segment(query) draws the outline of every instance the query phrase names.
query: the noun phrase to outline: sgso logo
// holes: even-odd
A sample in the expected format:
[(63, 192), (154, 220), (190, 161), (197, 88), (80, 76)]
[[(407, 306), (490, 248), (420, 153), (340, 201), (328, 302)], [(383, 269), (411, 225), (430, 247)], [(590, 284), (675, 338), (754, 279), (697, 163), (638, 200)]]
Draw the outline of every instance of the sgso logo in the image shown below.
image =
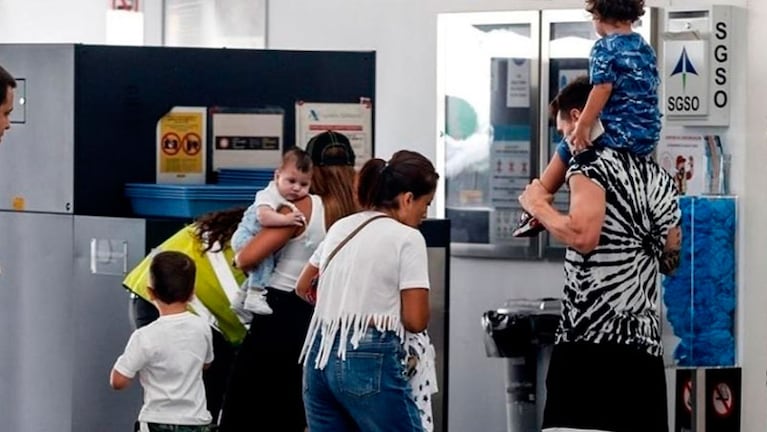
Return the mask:
[(679, 75), (682, 81), (682, 91), (685, 95), (672, 96), (668, 98), (667, 107), (668, 111), (698, 111), (700, 108), (700, 98), (697, 96), (690, 96), (686, 95), (687, 91), (687, 81), (688, 75), (695, 75), (697, 78), (699, 75), (687, 52), (686, 47), (682, 47), (682, 51), (670, 76), (671, 79)]

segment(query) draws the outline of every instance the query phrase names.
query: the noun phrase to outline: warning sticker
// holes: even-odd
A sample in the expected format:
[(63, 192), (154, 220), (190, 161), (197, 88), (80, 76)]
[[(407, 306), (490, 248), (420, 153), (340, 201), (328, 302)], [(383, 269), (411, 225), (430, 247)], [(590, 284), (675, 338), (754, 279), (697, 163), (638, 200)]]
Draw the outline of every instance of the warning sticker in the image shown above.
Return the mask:
[(714, 388), (712, 399), (713, 408), (717, 415), (721, 417), (727, 417), (733, 412), (733, 393), (730, 387), (727, 383), (719, 383)]
[(683, 399), (686, 410), (690, 413), (692, 412), (692, 380), (686, 380), (683, 391)]
[(163, 135), (161, 141), (161, 145), (162, 151), (165, 155), (172, 156), (176, 155), (179, 152), (181, 139), (180, 139), (179, 135), (174, 132), (168, 132)]
[(199, 153), (201, 149), (201, 139), (198, 133), (191, 132), (184, 135), (182, 143), (183, 143), (183, 148), (185, 153), (190, 156), (193, 156)]
[(204, 183), (205, 169), (205, 157), (206, 109), (201, 107), (174, 107), (171, 111), (165, 114), (157, 123), (157, 183), (163, 183)]

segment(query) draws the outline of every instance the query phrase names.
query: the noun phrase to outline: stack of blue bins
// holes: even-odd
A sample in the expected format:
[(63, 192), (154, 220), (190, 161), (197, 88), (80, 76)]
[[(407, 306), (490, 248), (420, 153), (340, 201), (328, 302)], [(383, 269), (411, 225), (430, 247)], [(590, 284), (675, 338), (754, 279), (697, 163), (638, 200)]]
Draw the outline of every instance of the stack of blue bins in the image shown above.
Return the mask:
[(260, 190), (265, 188), (274, 176), (274, 169), (225, 169), (223, 168), (218, 171), (218, 177), (217, 184), (222, 185), (250, 185), (255, 187)]
[(193, 218), (205, 213), (237, 206), (247, 206), (252, 202), (258, 189), (252, 185), (221, 185), (213, 184), (193, 185), (171, 184), (130, 183), (125, 186), (126, 196), (130, 199), (134, 213), (140, 216), (148, 216)]
[(218, 173), (218, 184), (168, 184), (128, 183), (125, 187), (126, 196), (131, 200), (132, 207), (135, 215), (143, 216), (193, 218), (205, 213), (238, 206), (248, 206), (253, 202), (256, 192), (265, 188), (274, 176), (274, 169), (220, 169)]

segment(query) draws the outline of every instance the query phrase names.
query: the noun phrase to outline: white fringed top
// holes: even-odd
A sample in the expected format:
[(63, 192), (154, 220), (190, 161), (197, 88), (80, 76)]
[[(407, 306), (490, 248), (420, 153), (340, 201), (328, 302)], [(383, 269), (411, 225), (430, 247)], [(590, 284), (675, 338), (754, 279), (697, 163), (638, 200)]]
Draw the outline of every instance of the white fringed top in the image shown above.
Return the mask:
[(327, 364), (336, 336), (340, 334), (340, 341), (336, 355), (345, 360), (347, 340), (356, 349), (360, 340), (371, 326), (380, 331), (393, 331), (404, 341), (404, 329), (401, 322), (400, 290), (416, 288), (429, 288), (427, 252), (425, 240), (419, 231), (390, 218), (375, 220), (365, 227), (341, 248), (325, 268), (327, 257), (344, 238), (367, 219), (381, 213), (370, 211), (364, 211), (339, 220), (331, 227), (322, 243), (311, 258), (310, 263), (322, 270), (318, 289), (317, 302), (301, 355), (301, 362), (317, 337), (320, 337), (320, 351), (314, 366), (321, 369)]

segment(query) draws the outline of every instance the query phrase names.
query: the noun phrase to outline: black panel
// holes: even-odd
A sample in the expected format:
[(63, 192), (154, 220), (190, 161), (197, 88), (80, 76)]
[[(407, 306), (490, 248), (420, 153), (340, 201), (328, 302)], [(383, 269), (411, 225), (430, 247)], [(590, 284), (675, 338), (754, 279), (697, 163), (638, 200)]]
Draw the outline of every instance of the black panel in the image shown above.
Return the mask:
[(295, 145), (295, 101), (300, 100), (315, 102), (359, 102), (360, 97), (368, 97), (375, 103), (375, 52), (323, 52), (147, 47), (122, 47), (77, 45), (75, 51), (75, 214), (102, 216), (131, 216), (130, 205), (123, 191), (125, 182), (155, 182), (155, 159), (154, 140), (157, 120), (174, 106), (217, 106), (249, 108), (279, 107), (285, 110), (283, 149)]
[(185, 226), (193, 222), (193, 220), (168, 218), (148, 218), (146, 221), (145, 249), (145, 254), (149, 254), (152, 249), (157, 247), (180, 230)]
[(458, 243), (472, 243), (485, 244), (490, 243), (489, 210), (480, 209), (446, 208), (446, 217), (452, 221), (451, 230), (451, 241)]
[(426, 241), (427, 247), (449, 247), (450, 241), (450, 219), (427, 219), (422, 222), (419, 229)]

